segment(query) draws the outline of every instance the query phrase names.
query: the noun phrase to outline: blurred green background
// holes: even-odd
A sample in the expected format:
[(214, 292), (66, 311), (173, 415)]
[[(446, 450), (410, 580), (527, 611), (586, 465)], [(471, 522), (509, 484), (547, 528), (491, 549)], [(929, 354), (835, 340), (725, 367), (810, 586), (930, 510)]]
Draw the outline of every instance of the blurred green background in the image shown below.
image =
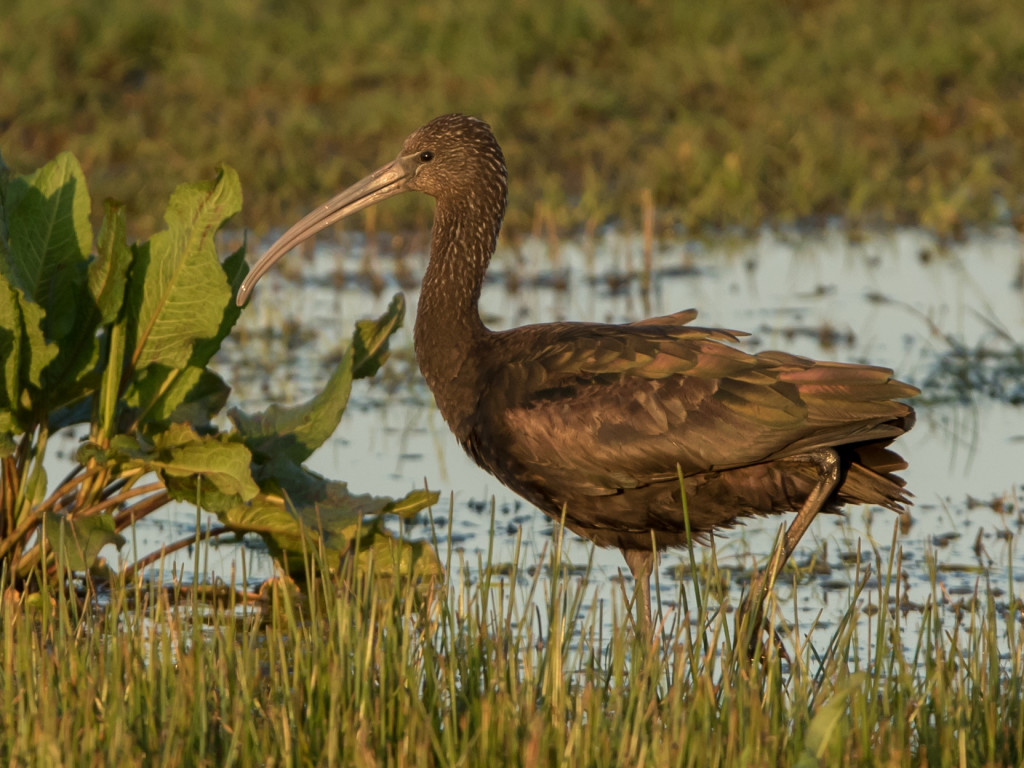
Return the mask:
[[(684, 226), (689, 231), (841, 216), (852, 226), (913, 222), (953, 236), (972, 223), (1024, 220), (1024, 4), (1018, 0), (727, 0), (701, 3), (654, 0), (435, 0), (429, 3), (280, 0), (179, 1), (111, 0), (105, 3), (12, 0), (0, 18), (0, 152), (13, 171), (30, 171), (67, 148), (82, 160), (95, 200), (110, 196), (127, 202), (143, 234), (156, 227), (167, 196), (177, 183), (211, 177), (216, 163), (227, 162), (239, 170), (246, 198), (241, 223), (261, 234), (288, 221), (396, 154), (405, 135), (436, 114), (461, 110), (488, 119), (506, 151), (512, 186), (508, 224), (514, 231), (529, 228), (539, 214), (565, 228), (620, 219), (629, 226), (638, 221), (642, 189), (652, 190), (661, 226)], [(383, 207), (377, 226), (394, 228), (424, 221), (430, 205), (410, 198)]]

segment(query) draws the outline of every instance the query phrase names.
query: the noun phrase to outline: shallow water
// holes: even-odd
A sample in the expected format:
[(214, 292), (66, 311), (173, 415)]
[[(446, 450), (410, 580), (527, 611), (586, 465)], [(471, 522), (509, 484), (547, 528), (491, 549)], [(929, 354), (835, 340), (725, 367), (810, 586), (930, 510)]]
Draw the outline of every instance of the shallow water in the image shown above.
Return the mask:
[[(917, 425), (896, 447), (911, 465), (903, 474), (916, 498), (909, 529), (898, 537), (904, 575), (900, 594), (907, 607), (926, 602), (932, 594), (931, 571), (937, 568), (938, 600), (953, 604), (978, 590), (993, 592), (998, 606), (1010, 606), (1010, 590), (1023, 593), (1024, 563), (1016, 541), (1024, 520), (1024, 294), (1020, 285), (1024, 248), (1013, 231), (974, 234), (967, 243), (941, 247), (925, 232), (906, 230), (853, 243), (839, 230), (813, 234), (765, 232), (751, 241), (659, 244), (653, 254), (650, 291), (643, 291), (641, 240), (610, 232), (589, 243), (528, 241), (498, 250), (480, 303), (485, 319), (493, 329), (563, 319), (622, 322), (691, 307), (700, 309), (699, 324), (750, 331), (742, 346), (752, 350), (777, 348), (811, 357), (885, 365), (921, 388)], [(331, 358), (348, 339), (356, 319), (382, 313), (391, 295), (404, 286), (409, 308), (406, 326), (393, 340), (394, 356), (378, 380), (358, 382), (338, 433), (308, 463), (316, 472), (349, 482), (354, 491), (400, 495), (424, 484), (443, 492), (434, 520), (445, 526), (451, 503), (453, 542), (472, 569), (487, 552), (491, 498), (496, 506), (495, 562), (509, 561), (519, 531), (524, 545), (523, 565), (533, 565), (552, 540), (552, 523), (469, 461), (446, 428), (412, 362), (410, 329), (426, 254), (397, 257), (367, 252), (363, 237), (342, 235), (342, 243), (321, 243), (310, 253), (291, 255), (262, 282), (216, 366), (234, 389), (231, 403), (253, 411), (275, 402), (295, 403), (312, 396), (327, 379)], [(888, 559), (897, 516), (880, 509), (850, 508), (845, 515), (818, 518), (794, 558), (800, 563), (815, 554), (829, 566), (802, 580), (795, 593), (785, 584), (776, 589), (786, 618), (806, 629), (817, 618), (827, 631), (847, 607), (856, 572), (847, 562), (859, 547), (865, 560)], [(755, 520), (715, 538), (719, 566), (739, 573), (730, 583), (735, 600), (754, 561), (764, 562), (782, 520)], [(251, 579), (271, 573), (270, 558), (258, 547), (220, 547), (208, 553), (208, 568), (224, 579), (243, 554)], [(194, 527), (194, 511), (180, 508), (137, 532), (142, 553)], [(597, 550), (591, 583), (598, 600), (619, 600), (618, 575), (626, 570), (617, 551)], [(659, 570), (662, 606), (670, 608), (677, 602), (686, 552), (667, 552)], [(592, 547), (569, 533), (564, 550), (570, 563), (587, 564)], [(425, 524), (406, 531), (412, 537), (430, 535)], [(902, 614), (909, 630), (915, 628), (915, 610)]]

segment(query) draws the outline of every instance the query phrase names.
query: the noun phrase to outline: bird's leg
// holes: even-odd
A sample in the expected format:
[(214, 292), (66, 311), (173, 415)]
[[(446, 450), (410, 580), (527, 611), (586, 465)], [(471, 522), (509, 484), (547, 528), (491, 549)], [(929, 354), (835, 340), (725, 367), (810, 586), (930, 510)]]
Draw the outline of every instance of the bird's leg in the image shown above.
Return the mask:
[(634, 600), (641, 630), (646, 637), (650, 638), (652, 629), (650, 586), (650, 578), (653, 571), (655, 555), (652, 549), (624, 549), (621, 552), (633, 576), (635, 585)]
[(834, 491), (838, 483), (840, 466), (838, 453), (834, 449), (824, 448), (792, 458), (793, 460), (806, 461), (817, 465), (819, 475), (817, 484), (808, 496), (797, 515), (787, 530), (782, 551), (776, 551), (765, 572), (766, 588), (772, 589), (779, 573), (792, 555), (801, 539), (813, 520)]
[(822, 448), (786, 459), (792, 462), (805, 462), (815, 464), (819, 473), (817, 482), (787, 530), (781, 546), (776, 546), (772, 558), (765, 570), (754, 579), (743, 606), (743, 612), (749, 611), (752, 607), (756, 609), (750, 620), (751, 633), (749, 650), (752, 657), (758, 645), (759, 628), (762, 622), (764, 600), (769, 592), (773, 589), (778, 576), (813, 520), (823, 507), (838, 485), (840, 464), (838, 453), (832, 448)]

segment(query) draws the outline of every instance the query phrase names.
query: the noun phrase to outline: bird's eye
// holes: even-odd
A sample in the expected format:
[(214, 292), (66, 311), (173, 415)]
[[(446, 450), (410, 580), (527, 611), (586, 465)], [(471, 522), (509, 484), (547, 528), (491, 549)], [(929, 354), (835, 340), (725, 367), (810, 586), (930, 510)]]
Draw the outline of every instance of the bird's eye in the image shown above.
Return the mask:
[(419, 157), (420, 163), (428, 163), (434, 159), (434, 153), (428, 150), (420, 153)]

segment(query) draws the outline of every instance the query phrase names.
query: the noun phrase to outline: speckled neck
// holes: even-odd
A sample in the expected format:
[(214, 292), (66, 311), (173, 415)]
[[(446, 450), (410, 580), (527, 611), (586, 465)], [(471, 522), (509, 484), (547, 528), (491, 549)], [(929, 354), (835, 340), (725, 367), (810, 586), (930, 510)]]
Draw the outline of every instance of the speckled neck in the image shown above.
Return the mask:
[(480, 390), (482, 370), (481, 347), (490, 335), (480, 316), (478, 304), (485, 274), (494, 250), (504, 211), (504, 195), (499, 198), (438, 199), (433, 227), (430, 259), (423, 279), (414, 331), (414, 342), (419, 366), (446, 421), (461, 440), (464, 436), (467, 418), (471, 414)]

